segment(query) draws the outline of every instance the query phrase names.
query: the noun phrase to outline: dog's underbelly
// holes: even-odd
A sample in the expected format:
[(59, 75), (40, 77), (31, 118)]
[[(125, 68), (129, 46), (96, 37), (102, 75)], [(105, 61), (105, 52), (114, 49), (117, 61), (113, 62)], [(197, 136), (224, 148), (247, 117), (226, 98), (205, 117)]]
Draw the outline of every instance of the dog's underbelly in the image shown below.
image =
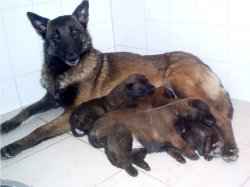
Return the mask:
[(159, 152), (164, 151), (164, 149), (165, 143), (157, 142), (150, 142), (142, 140), (138, 140), (133, 134), (132, 136), (133, 140), (132, 145), (132, 150), (143, 148), (145, 148), (146, 149), (148, 153)]

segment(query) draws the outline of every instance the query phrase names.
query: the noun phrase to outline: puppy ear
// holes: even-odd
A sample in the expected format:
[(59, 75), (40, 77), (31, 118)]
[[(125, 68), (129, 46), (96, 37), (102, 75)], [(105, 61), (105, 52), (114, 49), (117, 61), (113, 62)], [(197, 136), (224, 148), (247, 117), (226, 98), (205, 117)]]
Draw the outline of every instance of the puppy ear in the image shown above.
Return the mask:
[(75, 10), (73, 13), (73, 16), (75, 16), (79, 22), (80, 22), (84, 29), (86, 29), (88, 21), (89, 14), (88, 11), (89, 7), (89, 3), (88, 0), (84, 0)]
[(33, 26), (36, 30), (39, 35), (42, 36), (43, 39), (45, 39), (47, 28), (47, 26), (49, 19), (42, 17), (36, 14), (31, 12), (27, 12), (27, 15)]

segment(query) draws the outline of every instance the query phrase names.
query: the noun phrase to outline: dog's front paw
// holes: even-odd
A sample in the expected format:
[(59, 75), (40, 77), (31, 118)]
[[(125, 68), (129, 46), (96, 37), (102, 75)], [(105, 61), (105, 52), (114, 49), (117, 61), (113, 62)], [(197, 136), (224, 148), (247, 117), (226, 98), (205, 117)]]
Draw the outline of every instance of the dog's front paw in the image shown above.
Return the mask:
[(21, 123), (16, 121), (10, 120), (7, 121), (1, 124), (0, 128), (1, 132), (1, 134), (5, 134), (11, 131), (12, 130), (13, 130), (18, 127)]
[(235, 144), (229, 142), (225, 142), (224, 146), (223, 147), (222, 157), (224, 161), (229, 162), (236, 161), (238, 158), (238, 151), (239, 151)]
[(22, 151), (22, 147), (18, 144), (12, 143), (14, 144), (10, 144), (2, 148), (1, 149), (1, 159), (3, 160), (11, 158), (15, 156), (21, 152)]

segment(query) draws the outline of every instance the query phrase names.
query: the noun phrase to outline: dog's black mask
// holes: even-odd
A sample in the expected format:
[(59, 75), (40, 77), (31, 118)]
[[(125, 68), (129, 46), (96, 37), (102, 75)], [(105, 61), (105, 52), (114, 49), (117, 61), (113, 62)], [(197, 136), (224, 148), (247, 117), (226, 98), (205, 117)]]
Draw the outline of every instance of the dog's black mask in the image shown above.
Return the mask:
[(88, 17), (88, 13), (89, 3), (85, 0), (76, 8), (72, 15), (61, 16), (51, 20), (30, 12), (26, 13), (33, 26), (36, 30), (38, 34), (42, 37), (45, 42), (44, 48), (46, 57), (45, 58), (49, 58), (49, 62), (53, 62), (52, 57), (58, 64), (58, 61), (62, 62), (70, 66), (74, 66), (78, 64), (80, 60), (81, 56), (85, 52), (90, 49), (91, 45), (91, 38), (87, 30)]

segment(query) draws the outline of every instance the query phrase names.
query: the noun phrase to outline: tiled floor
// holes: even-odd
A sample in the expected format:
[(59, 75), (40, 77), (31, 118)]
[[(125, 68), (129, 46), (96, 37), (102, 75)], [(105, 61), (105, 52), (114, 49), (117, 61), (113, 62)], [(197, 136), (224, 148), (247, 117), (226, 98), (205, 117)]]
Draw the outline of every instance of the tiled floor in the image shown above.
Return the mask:
[[(38, 145), (23, 152), (14, 158), (1, 161), (1, 179), (5, 179), (18, 181), (34, 187), (64, 187), (105, 186), (109, 187), (114, 186), (127, 186), (131, 187), (150, 186), (158, 187), (163, 186), (169, 186), (176, 187), (180, 186), (187, 187), (244, 187), (250, 186), (250, 165), (249, 161), (250, 157), (250, 103), (234, 100), (233, 101), (235, 112), (233, 124), (235, 135), (240, 151), (240, 157), (236, 162), (228, 163), (219, 158), (208, 162), (201, 158), (197, 161), (187, 160), (186, 164), (180, 164), (165, 153), (158, 153), (147, 155), (146, 160), (151, 167), (151, 171), (147, 172), (139, 169), (139, 175), (135, 178), (128, 176), (126, 172), (111, 165), (107, 159), (102, 149), (96, 149), (90, 146), (86, 138), (78, 138), (74, 137), (69, 133), (46, 141)], [(34, 129), (59, 115), (63, 111), (59, 109), (40, 114), (26, 121), (22, 126), (6, 135), (1, 135), (1, 147), (22, 137), (30, 132)], [(8, 119), (18, 111), (13, 112), (2, 116), (2, 121)]]

